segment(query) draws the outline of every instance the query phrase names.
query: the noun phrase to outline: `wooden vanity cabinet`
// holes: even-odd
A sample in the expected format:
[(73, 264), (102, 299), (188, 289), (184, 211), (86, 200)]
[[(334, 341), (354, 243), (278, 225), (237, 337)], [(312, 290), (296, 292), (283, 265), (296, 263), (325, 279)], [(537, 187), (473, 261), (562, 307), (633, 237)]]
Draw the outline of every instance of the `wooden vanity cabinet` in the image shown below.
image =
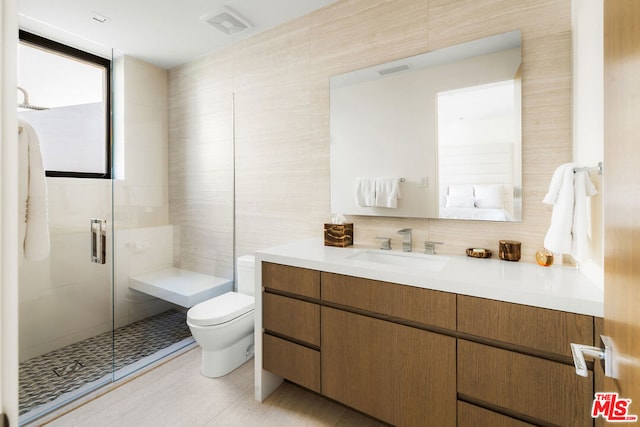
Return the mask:
[(455, 338), (362, 315), (322, 306), (322, 394), (381, 420), (397, 426), (456, 426)]
[[(457, 356), (458, 398), (464, 402), (538, 425), (593, 426), (590, 410), (593, 398), (593, 373), (587, 378), (577, 376), (572, 362), (569, 342), (592, 344), (594, 317), (479, 298), (458, 295), (458, 341)], [(486, 412), (475, 410), (459, 414), (459, 425), (479, 425), (485, 421)]]
[(321, 333), (322, 394), (381, 420), (397, 426), (456, 426), (456, 337), (425, 330), (432, 326), (455, 328), (455, 295), (418, 288), (322, 272), (321, 278), (321, 292), (323, 304), (321, 311)]
[(594, 317), (510, 303), (270, 263), (263, 261), (263, 365), (264, 369), (390, 424), (400, 426), (524, 426), (535, 425), (594, 426), (590, 413), (594, 390), (593, 371), (587, 379), (576, 375), (572, 361), (569, 342), (594, 345)]
[(318, 298), (320, 293), (320, 273), (316, 271), (271, 263), (262, 262), (263, 286), (263, 367), (267, 370), (316, 392), (321, 392), (320, 371), (320, 306), (313, 302), (313, 298)]

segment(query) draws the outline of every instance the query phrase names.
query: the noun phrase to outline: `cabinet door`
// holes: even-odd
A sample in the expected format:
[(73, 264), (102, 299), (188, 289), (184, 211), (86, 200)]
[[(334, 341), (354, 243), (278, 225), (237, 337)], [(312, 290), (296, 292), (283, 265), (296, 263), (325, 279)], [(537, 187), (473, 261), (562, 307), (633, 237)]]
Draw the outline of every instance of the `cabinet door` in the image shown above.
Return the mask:
[(518, 414), (538, 420), (547, 424), (566, 426), (593, 426), (590, 409), (593, 398), (593, 386), (592, 377), (584, 378), (576, 375), (574, 366), (458, 339), (458, 392), (461, 399), (474, 401), (484, 406), (501, 408), (508, 413)]
[(455, 369), (456, 345), (455, 338), (322, 306), (321, 316), (322, 330), (322, 348), (321, 357), (322, 394), (391, 424), (402, 426), (454, 426), (456, 422), (456, 384)]

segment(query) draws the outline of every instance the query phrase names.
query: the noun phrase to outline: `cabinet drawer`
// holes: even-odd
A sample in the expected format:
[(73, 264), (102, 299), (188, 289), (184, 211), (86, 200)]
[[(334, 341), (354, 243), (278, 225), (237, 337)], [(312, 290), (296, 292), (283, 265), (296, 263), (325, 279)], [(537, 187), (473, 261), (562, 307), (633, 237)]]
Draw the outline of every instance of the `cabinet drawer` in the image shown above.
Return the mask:
[(458, 401), (457, 406), (458, 420), (457, 427), (475, 427), (480, 426), (503, 427), (533, 427), (534, 425), (494, 412), (490, 410), (473, 405), (462, 401)]
[(456, 295), (454, 294), (414, 287), (324, 272), (321, 274), (322, 300), (385, 315), (429, 325), (455, 330), (456, 326)]
[(593, 422), (590, 413), (593, 396), (593, 377), (585, 378), (576, 375), (573, 366), (458, 339), (458, 397), (467, 396), (475, 401), (481, 401), (550, 423), (565, 426), (590, 426)]
[(320, 352), (273, 336), (267, 334), (263, 334), (263, 365), (264, 369), (309, 389), (319, 393), (320, 389)]
[(319, 271), (265, 262), (262, 262), (262, 283), (263, 287), (287, 292), (316, 299), (320, 299), (320, 275)]
[(593, 318), (589, 316), (486, 299), (458, 295), (458, 330), (462, 332), (559, 355), (571, 356), (570, 343), (584, 343), (588, 345), (593, 345)]
[(274, 294), (263, 293), (263, 327), (267, 330), (279, 334), (317, 346), (320, 346), (320, 309), (319, 305)]

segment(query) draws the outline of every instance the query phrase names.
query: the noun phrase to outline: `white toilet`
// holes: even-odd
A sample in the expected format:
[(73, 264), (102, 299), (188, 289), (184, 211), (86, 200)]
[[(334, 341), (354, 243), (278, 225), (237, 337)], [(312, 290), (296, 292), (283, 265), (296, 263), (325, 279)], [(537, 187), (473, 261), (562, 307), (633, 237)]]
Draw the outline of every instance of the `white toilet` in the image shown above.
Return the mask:
[(226, 375), (254, 356), (254, 311), (255, 261), (254, 256), (248, 255), (237, 258), (238, 292), (228, 292), (198, 304), (190, 308), (187, 313), (187, 323), (194, 338), (202, 349), (201, 373), (207, 377), (218, 377)]

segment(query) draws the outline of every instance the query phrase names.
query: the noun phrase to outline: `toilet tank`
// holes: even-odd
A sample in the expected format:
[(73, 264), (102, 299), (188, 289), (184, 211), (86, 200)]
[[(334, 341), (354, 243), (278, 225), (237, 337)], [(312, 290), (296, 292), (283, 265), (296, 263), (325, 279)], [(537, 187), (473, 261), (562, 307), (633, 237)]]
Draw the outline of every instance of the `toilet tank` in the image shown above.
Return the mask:
[(252, 255), (245, 255), (237, 258), (238, 293), (254, 296), (255, 292), (255, 257)]

